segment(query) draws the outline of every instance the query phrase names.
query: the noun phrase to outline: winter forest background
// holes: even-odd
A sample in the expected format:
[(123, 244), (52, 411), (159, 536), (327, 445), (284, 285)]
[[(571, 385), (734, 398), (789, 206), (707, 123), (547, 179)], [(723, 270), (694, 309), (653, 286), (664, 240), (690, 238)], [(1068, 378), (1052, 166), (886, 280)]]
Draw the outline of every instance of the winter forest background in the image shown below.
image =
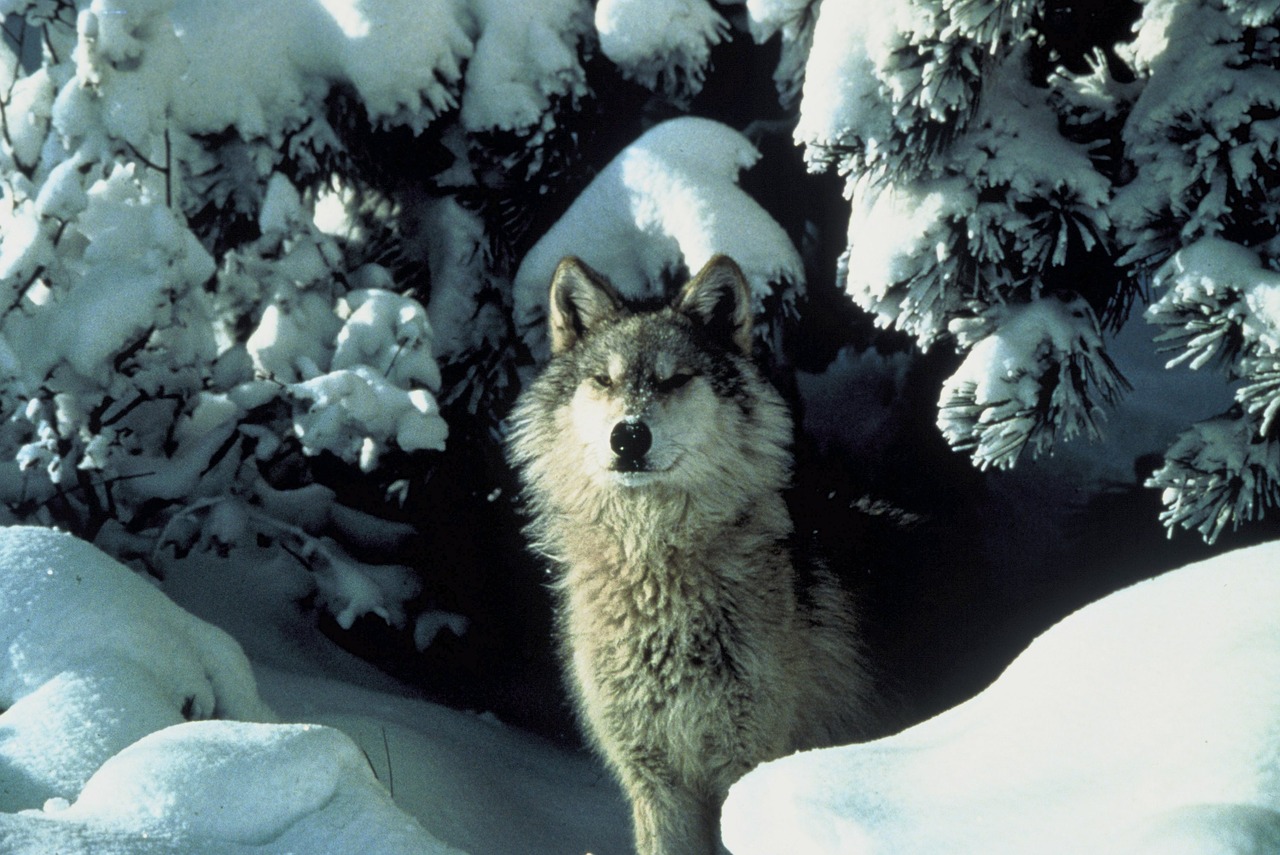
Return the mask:
[(652, 296), (718, 251), (735, 256), (755, 289), (760, 359), (796, 407), (798, 468), (791, 503), (798, 528), (862, 594), (872, 651), (923, 716), (975, 692), (1041, 629), (1089, 599), (1213, 551), (1274, 536), (1280, 489), (1280, 2), (1276, 0), (747, 0), (365, 0), (0, 0), (0, 521), (62, 526), (158, 579), (189, 554), (242, 555), (310, 575), (297, 597), (326, 633), (441, 700), (571, 739), (550, 650), (547, 579), (520, 539), (520, 502), (501, 450), (504, 414), (545, 355), (542, 300), (556, 259), (579, 254), (631, 296)]

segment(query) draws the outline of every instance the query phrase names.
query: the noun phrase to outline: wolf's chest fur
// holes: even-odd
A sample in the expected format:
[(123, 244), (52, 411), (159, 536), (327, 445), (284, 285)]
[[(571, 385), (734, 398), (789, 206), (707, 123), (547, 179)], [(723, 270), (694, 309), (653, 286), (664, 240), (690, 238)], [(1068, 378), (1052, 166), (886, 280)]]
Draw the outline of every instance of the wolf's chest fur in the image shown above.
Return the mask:
[[(794, 614), (790, 567), (760, 516), (776, 516), (776, 509), (758, 509), (719, 526), (684, 519), (660, 521), (638, 512), (614, 529), (604, 525), (580, 534), (581, 554), (566, 564), (560, 591), (562, 644), (581, 708), (601, 712), (611, 725), (597, 729), (597, 739), (645, 745), (675, 761), (694, 752), (702, 756), (735, 753), (733, 741), (742, 721), (764, 714), (785, 715), (779, 689), (787, 680), (788, 635)], [(790, 732), (783, 732), (772, 750), (782, 752)], [(644, 548), (628, 549), (631, 542), (644, 542)]]

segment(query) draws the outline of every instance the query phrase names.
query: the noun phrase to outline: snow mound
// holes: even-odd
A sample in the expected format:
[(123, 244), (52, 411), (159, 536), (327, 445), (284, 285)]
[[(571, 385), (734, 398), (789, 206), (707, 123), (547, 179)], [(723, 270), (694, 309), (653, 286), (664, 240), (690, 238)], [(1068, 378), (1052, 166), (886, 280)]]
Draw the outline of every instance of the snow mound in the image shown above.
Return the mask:
[(1202, 855), (1275, 851), (1280, 838), (1280, 685), (1274, 678), (1280, 666), (1280, 541), (1202, 561), (1114, 594), (1061, 621), (1033, 643), (992, 686), (971, 700), (916, 727), (877, 742), (800, 754), (764, 765), (734, 785), (723, 811), (723, 837), (735, 855), (797, 851), (809, 853), (954, 853), (1097, 853)]
[(191, 717), (221, 716), (253, 720), (272, 718), (257, 694), (248, 663), (237, 643), (222, 631), (187, 614), (137, 574), (80, 539), (52, 529), (17, 526), (0, 529), (0, 639), (5, 658), (0, 675), (0, 706), (8, 707), (60, 674), (95, 671), (106, 676), (122, 665), (146, 673), (166, 693), (177, 711), (187, 707)]
[(564, 257), (573, 254), (606, 275), (626, 298), (655, 297), (663, 275), (683, 267), (695, 272), (717, 252), (729, 255), (739, 264), (752, 288), (757, 308), (771, 291), (770, 283), (787, 282), (798, 285), (804, 281), (803, 264), (784, 229), (737, 184), (739, 172), (756, 164), (760, 153), (737, 131), (713, 120), (685, 116), (656, 125), (621, 152), (586, 188), (565, 214), (524, 257), (514, 281), (515, 318), (526, 340), (535, 351), (545, 353), (545, 317), (548, 288), (556, 265)]
[(44, 812), (50, 818), (147, 836), (179, 838), (204, 851), (235, 851), (234, 847), (254, 847), (253, 851), (364, 852), (374, 838), (379, 853), (445, 853), (454, 851), (430, 839), (416, 822), (398, 809), (375, 778), (364, 755), (351, 739), (336, 729), (314, 725), (270, 725), (235, 722), (200, 722), (177, 725), (146, 737), (109, 760), (87, 784), (74, 805)]
[(192, 720), (214, 716), (272, 722), (274, 715), (260, 697), (247, 659), (233, 638), (178, 607), (147, 581), (91, 545), (56, 530), (20, 526), (0, 528), (0, 820), (0, 852), (110, 855), (158, 852), (189, 853), (451, 853), (394, 804), (373, 775), (364, 753), (346, 736), (328, 727)]
[(0, 811), (37, 807), (49, 798), (73, 796), (104, 760), (145, 734), (187, 719), (217, 716), (271, 721), (272, 713), (260, 699), (246, 658), (231, 637), (180, 609), (138, 575), (86, 543), (64, 533), (43, 528), (11, 527), (0, 531), (0, 709)]

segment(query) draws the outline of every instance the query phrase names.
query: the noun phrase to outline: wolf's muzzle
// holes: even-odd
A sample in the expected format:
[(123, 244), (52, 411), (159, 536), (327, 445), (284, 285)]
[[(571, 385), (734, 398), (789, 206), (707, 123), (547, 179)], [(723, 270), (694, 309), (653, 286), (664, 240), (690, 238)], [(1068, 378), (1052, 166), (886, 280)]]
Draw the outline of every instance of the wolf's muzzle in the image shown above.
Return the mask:
[(652, 444), (652, 434), (645, 422), (633, 421), (622, 421), (615, 425), (610, 436), (610, 446), (617, 459), (618, 468), (623, 471), (637, 471), (643, 469), (644, 458)]

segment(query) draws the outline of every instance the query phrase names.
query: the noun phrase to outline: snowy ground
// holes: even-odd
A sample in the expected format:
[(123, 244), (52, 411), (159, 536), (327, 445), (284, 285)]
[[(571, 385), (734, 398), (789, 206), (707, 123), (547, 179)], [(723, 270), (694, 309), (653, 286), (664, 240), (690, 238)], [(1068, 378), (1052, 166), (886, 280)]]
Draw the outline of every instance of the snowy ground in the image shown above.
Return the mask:
[(1073, 855), (1084, 852), (1120, 855), (1237, 855), (1280, 852), (1280, 630), (1280, 542), (1271, 542), (1186, 567), (1118, 592), (1068, 617), (1041, 636), (984, 693), (930, 720), (877, 742), (800, 754), (761, 766), (733, 787), (724, 811), (725, 840), (737, 855), (768, 855), (784, 851), (824, 855), (947, 853), (951, 855)]
[[(313, 853), (562, 853), (627, 853), (626, 810), (616, 789), (591, 757), (557, 748), (490, 719), (434, 706), (320, 639), (288, 604), (293, 580), (266, 561), (180, 561), (160, 589), (85, 543), (51, 530), (15, 527), (0, 530), (0, 850), (9, 853)], [(1273, 675), (1280, 666), (1280, 541), (1217, 557), (1119, 592), (1073, 615), (1041, 636), (986, 692), (926, 722), (878, 742), (798, 755), (761, 767), (736, 787), (726, 808), (726, 841), (737, 855), (777, 853), (1114, 853), (1126, 855), (1239, 855), (1277, 851), (1280, 841), (1280, 698)], [(244, 642), (240, 645), (192, 612), (216, 619)]]
[[(446, 853), (623, 853), (628, 851), (626, 810), (613, 783), (589, 756), (562, 750), (496, 722), (413, 699), (412, 692), (327, 644), (288, 607), (289, 578), (252, 561), (183, 564), (165, 581), (166, 594), (235, 631), (253, 662), (222, 632), (177, 606), (140, 577), (78, 540), (42, 529), (0, 528), (0, 645), (0, 852), (34, 855), (141, 853)], [(185, 721), (210, 715), (245, 721)]]

